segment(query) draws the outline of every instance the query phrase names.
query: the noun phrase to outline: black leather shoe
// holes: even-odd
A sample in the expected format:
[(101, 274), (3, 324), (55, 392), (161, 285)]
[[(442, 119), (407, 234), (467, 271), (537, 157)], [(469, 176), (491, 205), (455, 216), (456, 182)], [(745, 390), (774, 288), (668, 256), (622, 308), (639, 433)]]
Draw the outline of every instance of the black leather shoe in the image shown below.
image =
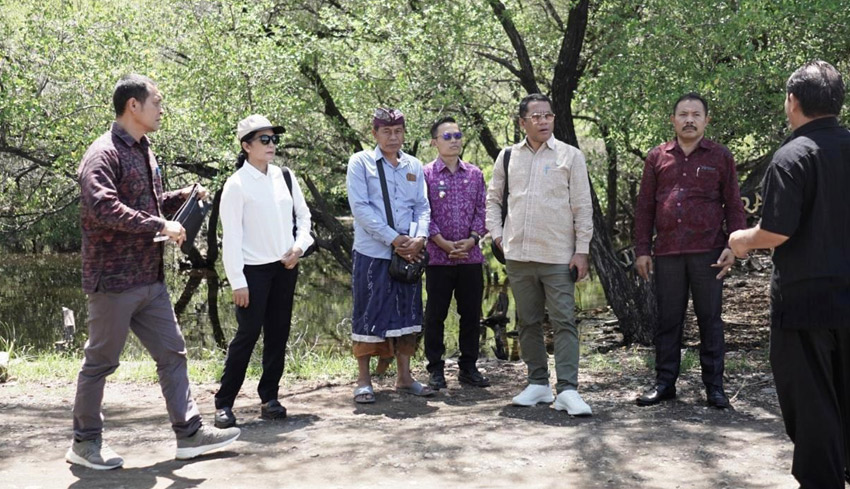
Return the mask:
[(469, 370), (460, 370), (458, 375), (458, 379), (461, 383), (477, 387), (486, 387), (490, 386), (490, 382), (488, 378), (483, 376), (477, 369), (473, 369)]
[(286, 408), (280, 404), (278, 400), (272, 400), (268, 402), (261, 405), (261, 418), (266, 419), (284, 419), (287, 415)]
[(664, 400), (673, 399), (676, 397), (676, 390), (674, 386), (663, 385), (659, 384), (643, 393), (642, 395), (637, 398), (636, 402), (638, 406), (649, 406), (657, 404)]
[(731, 407), (730, 401), (729, 400), (721, 387), (710, 387), (706, 389), (707, 402), (709, 406), (719, 409), (727, 409)]
[(216, 410), (214, 418), (214, 425), (216, 428), (223, 429), (232, 427), (236, 425), (236, 419), (230, 407), (224, 407)]
[(437, 370), (430, 373), (428, 385), (434, 390), (446, 389), (447, 385), (443, 370)]

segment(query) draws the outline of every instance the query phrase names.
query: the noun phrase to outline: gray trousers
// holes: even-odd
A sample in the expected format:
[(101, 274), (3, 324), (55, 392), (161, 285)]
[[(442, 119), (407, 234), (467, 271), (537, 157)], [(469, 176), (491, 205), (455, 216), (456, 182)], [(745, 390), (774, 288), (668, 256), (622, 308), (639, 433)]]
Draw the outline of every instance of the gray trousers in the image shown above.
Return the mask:
[(532, 262), (521, 262), (508, 260), (506, 266), (519, 320), (519, 336), (522, 358), (528, 369), (528, 382), (532, 384), (549, 385), (548, 356), (544, 340), (543, 321), (547, 310), (553, 328), (555, 367), (557, 380), (556, 391), (576, 390), (578, 382), (579, 346), (578, 330), (575, 320), (575, 306), (574, 291), (575, 285), (570, 276), (568, 264), (551, 264)]
[(119, 358), (130, 330), (137, 336), (156, 362), (159, 381), (176, 438), (185, 438), (193, 434), (201, 425), (201, 415), (190, 394), (185, 345), (165, 284), (159, 281), (153, 284), (138, 287), (119, 293), (99, 292), (88, 294), (88, 318), (87, 322), (89, 337), (85, 347), (85, 358), (78, 376), (76, 397), (73, 412), (74, 438), (80, 441), (96, 439), (103, 432), (103, 417), (101, 408), (106, 378), (116, 370), (119, 364)]

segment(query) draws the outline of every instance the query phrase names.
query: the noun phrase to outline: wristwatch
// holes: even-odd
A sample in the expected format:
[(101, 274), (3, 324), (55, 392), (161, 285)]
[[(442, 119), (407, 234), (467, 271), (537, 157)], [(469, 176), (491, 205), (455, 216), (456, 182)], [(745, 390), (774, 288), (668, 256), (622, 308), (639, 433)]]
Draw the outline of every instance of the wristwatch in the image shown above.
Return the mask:
[(471, 233), (470, 236), (474, 241), (474, 244), (477, 246), (479, 244), (481, 237), (476, 233)]

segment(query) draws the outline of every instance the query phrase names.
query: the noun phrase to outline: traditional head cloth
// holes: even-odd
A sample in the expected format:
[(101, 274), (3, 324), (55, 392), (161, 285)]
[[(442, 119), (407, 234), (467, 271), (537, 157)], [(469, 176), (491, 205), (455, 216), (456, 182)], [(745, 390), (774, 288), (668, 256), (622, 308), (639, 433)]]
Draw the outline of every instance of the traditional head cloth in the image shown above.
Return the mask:
[(373, 120), (373, 127), (376, 128), (388, 126), (405, 125), (405, 119), (403, 113), (397, 109), (376, 108), (374, 113)]

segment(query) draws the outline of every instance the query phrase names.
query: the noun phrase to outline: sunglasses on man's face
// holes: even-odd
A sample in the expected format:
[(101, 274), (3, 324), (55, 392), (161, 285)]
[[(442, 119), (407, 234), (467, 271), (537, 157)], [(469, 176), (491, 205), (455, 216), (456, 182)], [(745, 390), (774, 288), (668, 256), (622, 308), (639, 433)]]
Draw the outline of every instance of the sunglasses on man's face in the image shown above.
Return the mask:
[(463, 132), (457, 131), (459, 132), (444, 132), (442, 135), (442, 139), (446, 141), (450, 141), (453, 137), (456, 140), (460, 140), (463, 136)]
[(259, 136), (254, 140), (259, 140), (262, 145), (267, 145), (270, 143), (274, 143), (275, 145), (279, 144), (280, 140), (280, 136), (276, 134), (274, 135), (263, 135)]

